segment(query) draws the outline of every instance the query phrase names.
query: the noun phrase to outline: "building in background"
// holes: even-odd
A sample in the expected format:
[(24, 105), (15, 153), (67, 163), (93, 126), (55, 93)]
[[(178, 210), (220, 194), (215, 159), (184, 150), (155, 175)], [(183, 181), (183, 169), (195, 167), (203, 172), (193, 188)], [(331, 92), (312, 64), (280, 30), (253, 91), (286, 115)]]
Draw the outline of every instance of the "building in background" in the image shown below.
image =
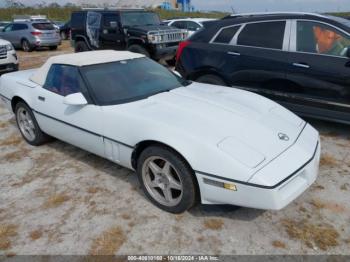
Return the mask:
[(191, 4), (191, 0), (177, 0), (177, 3), (178, 9), (184, 12), (189, 12), (194, 11), (194, 7)]

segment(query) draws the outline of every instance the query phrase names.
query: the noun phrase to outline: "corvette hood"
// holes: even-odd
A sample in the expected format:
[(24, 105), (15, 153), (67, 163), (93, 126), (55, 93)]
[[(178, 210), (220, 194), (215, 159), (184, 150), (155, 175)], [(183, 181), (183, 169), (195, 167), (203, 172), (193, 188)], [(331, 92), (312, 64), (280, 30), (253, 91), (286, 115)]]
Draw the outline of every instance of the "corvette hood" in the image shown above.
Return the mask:
[(204, 143), (211, 143), (249, 168), (254, 168), (261, 164), (272, 160), (293, 144), (305, 125), (304, 121), (286, 109), (268, 99), (252, 93), (233, 88), (229, 88), (203, 84), (194, 83), (189, 86), (180, 88), (153, 96), (141, 103), (138, 113), (140, 117), (146, 117), (175, 129), (179, 129), (186, 135), (200, 140)]

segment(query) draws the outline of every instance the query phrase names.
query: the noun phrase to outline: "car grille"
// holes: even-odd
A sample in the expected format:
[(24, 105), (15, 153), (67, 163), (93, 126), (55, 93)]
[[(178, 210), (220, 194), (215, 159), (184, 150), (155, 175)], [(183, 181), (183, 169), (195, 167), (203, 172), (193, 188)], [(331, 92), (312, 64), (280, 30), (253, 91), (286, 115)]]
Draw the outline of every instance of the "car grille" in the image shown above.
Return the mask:
[(154, 36), (155, 36), (155, 41), (153, 42), (162, 43), (180, 42), (186, 39), (188, 35), (188, 31), (186, 30), (182, 30), (176, 29), (174, 30), (168, 30), (152, 31), (148, 32), (149, 35)]
[(0, 46), (0, 59), (6, 59), (7, 57), (7, 50), (6, 46)]

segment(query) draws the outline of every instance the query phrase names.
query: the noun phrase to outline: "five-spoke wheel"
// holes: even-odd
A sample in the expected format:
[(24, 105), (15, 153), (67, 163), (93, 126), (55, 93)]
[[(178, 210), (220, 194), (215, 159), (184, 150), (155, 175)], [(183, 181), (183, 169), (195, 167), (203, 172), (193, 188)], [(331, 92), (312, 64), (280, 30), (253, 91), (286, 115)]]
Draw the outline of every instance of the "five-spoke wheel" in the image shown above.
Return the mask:
[(193, 172), (184, 159), (177, 153), (171, 149), (160, 145), (146, 148), (141, 154), (138, 160), (137, 166), (137, 170), (140, 182), (147, 197), (156, 205), (166, 211), (174, 213), (181, 213), (192, 207), (195, 203), (196, 199), (196, 186)]
[(150, 195), (160, 203), (167, 206), (176, 206), (181, 200), (183, 189), (182, 182), (180, 177), (176, 169), (172, 166), (170, 162), (160, 157), (151, 156), (153, 157), (148, 158), (143, 165), (142, 176), (146, 188)]
[(28, 106), (27, 104), (21, 101), (16, 104), (15, 109), (16, 121), (20, 131), (24, 139), (30, 144), (36, 146), (40, 145), (50, 140), (50, 137), (43, 132), (41, 130), (38, 124), (32, 111)]

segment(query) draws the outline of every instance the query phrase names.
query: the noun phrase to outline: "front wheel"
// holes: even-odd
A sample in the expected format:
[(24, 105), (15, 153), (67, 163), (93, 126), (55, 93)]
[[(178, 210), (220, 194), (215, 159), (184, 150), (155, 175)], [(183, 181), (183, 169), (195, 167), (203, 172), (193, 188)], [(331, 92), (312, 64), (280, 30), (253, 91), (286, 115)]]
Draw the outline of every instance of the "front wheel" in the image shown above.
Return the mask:
[(144, 192), (153, 204), (166, 211), (172, 213), (181, 213), (191, 208), (196, 202), (196, 185), (194, 176), (192, 171), (186, 162), (174, 151), (165, 147), (159, 146), (152, 146), (145, 149), (141, 154), (138, 160), (137, 169), (138, 177)]
[(78, 41), (75, 45), (75, 52), (84, 52), (89, 50), (88, 46), (87, 45), (84, 41)]
[(48, 141), (49, 141), (50, 137), (41, 131), (40, 127), (39, 126), (31, 109), (23, 102), (18, 102), (15, 108), (16, 121), (19, 129), (24, 139), (30, 144), (34, 146), (38, 146), (43, 144)]
[(49, 49), (52, 50), (57, 50), (58, 46), (50, 46)]

